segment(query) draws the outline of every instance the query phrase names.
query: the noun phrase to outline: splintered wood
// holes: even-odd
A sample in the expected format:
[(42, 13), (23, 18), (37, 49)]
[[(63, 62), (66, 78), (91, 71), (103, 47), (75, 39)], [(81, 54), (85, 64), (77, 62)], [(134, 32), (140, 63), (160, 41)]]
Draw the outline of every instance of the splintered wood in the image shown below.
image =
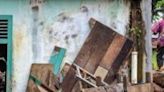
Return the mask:
[[(56, 86), (54, 85), (57, 85), (57, 81), (53, 73), (53, 65), (49, 64), (32, 64), (31, 71), (28, 83), (26, 92), (55, 92), (56, 90)], [(44, 90), (46, 91), (43, 91)]]
[[(130, 52), (132, 47), (133, 42), (125, 37), (121, 35), (105, 25), (93, 19), (91, 19), (90, 22), (91, 25), (90, 25), (92, 29), (90, 33), (82, 47), (80, 51), (75, 59), (74, 63), (76, 64), (90, 73), (96, 76), (97, 75), (98, 77), (102, 77), (103, 81), (109, 84), (111, 84), (114, 80), (116, 78), (116, 74), (126, 58)], [(63, 82), (62, 85), (62, 91), (65, 92), (71, 92), (71, 91), (78, 80), (76, 77), (76, 69), (72, 66), (65, 77)], [(103, 70), (103, 74), (102, 76), (100, 70)]]

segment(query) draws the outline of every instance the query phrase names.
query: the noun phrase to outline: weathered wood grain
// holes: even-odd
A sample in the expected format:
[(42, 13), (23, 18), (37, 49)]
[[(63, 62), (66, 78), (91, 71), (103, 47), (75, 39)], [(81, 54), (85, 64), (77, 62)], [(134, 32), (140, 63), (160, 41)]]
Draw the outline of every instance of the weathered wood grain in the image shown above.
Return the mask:
[[(53, 65), (49, 64), (32, 64), (30, 75), (33, 75), (34, 76), (39, 80), (45, 85), (51, 89), (55, 91), (56, 90), (55, 83), (57, 83), (56, 77), (54, 76), (53, 71)], [(38, 92), (39, 91), (35, 91), (38, 90), (37, 85), (39, 84), (35, 83), (34, 82), (34, 81), (29, 78), (28, 84), (26, 92), (36, 92), (34, 91)]]
[(127, 39), (119, 34), (115, 34), (117, 35), (114, 37), (112, 42), (107, 51), (102, 60), (100, 64), (101, 67), (103, 67), (108, 70), (110, 69), (112, 64), (117, 57), (120, 52), (122, 47), (124, 44), (126, 40)]
[(71, 92), (73, 88), (77, 81), (76, 77), (74, 76), (76, 76), (76, 72), (73, 66), (71, 66), (68, 72), (63, 81), (62, 86), (62, 92)]
[(111, 84), (114, 80), (116, 78), (116, 74), (118, 71), (120, 67), (123, 63), (123, 62), (126, 58), (131, 50), (132, 46), (132, 41), (128, 39), (127, 38), (122, 48), (121, 49), (121, 50), (117, 57), (112, 64), (111, 68), (110, 68), (108, 73), (104, 81), (108, 83), (109, 84)]
[[(86, 70), (91, 73), (94, 74), (96, 70), (98, 67), (99, 66), (104, 67), (102, 68), (107, 69), (108, 73), (106, 77), (105, 78), (105, 82), (110, 83), (115, 80), (115, 75), (119, 69), (119, 68), (123, 63), (124, 59), (126, 58), (132, 47), (132, 41), (121, 35), (116, 32), (110, 28), (103, 24), (95, 20), (91, 19), (91, 21), (94, 23), (91, 23), (92, 29), (89, 35), (83, 45), (79, 53), (75, 59), (75, 62), (73, 62)], [(72, 67), (72, 69), (70, 69), (65, 78), (63, 83), (63, 87), (64, 89), (63, 92), (71, 92), (72, 89), (77, 80), (78, 79), (74, 79), (75, 75), (75, 71)], [(67, 88), (64, 88), (65, 86)], [(72, 85), (69, 85), (70, 84)]]
[[(94, 36), (97, 38), (93, 38), (93, 43), (92, 42), (93, 47), (92, 49), (92, 53), (84, 68), (85, 69), (89, 71), (90, 73), (94, 74), (95, 71), (101, 61), (105, 54), (108, 48), (116, 34), (116, 32), (115, 32), (111, 29), (104, 25), (98, 22), (96, 22), (96, 23), (92, 30), (93, 31), (98, 34)], [(94, 41), (94, 39), (95, 39), (97, 40)]]
[(128, 92), (154, 92), (153, 85), (150, 83), (145, 83), (147, 84), (142, 84), (131, 86), (130, 86), (127, 88)]

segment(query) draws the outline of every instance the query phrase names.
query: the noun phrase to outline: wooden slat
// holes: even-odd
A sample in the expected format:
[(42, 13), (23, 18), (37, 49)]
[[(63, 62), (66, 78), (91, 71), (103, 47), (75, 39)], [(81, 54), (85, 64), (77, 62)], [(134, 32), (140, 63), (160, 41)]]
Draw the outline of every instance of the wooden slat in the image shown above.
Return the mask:
[(108, 83), (109, 84), (113, 82), (116, 77), (116, 73), (118, 72), (119, 68), (123, 63), (124, 59), (125, 60), (129, 53), (132, 47), (132, 41), (128, 39), (126, 39), (126, 41), (123, 46), (119, 54), (113, 63), (110, 69), (109, 70), (109, 71), (104, 81)]
[(1, 22), (0, 20), (0, 25), (8, 25), (8, 23), (6, 22)]
[(122, 47), (126, 40), (126, 38), (118, 34), (114, 37), (114, 38), (106, 53), (102, 60), (100, 64), (101, 67), (103, 67), (108, 70), (110, 69), (112, 64), (117, 57), (119, 53), (120, 52)]
[(127, 89), (128, 91), (126, 92), (154, 92), (154, 91), (153, 87), (151, 83), (146, 83), (148, 84), (142, 84), (131, 86), (130, 85)]
[(71, 92), (73, 88), (77, 81), (76, 76), (76, 72), (74, 68), (72, 67), (71, 66), (63, 81), (62, 86), (62, 92)]
[[(92, 45), (93, 45), (92, 51), (93, 49), (92, 54), (87, 62), (87, 63), (84, 68), (85, 69), (89, 71), (89, 72), (93, 74), (97, 68), (102, 59), (106, 52), (108, 48), (116, 34), (116, 32), (115, 32), (111, 29), (104, 25), (98, 22), (97, 21), (92, 30), (92, 31), (97, 32), (98, 35), (96, 35), (96, 38), (92, 38), (93, 40), (93, 41)], [(94, 41), (95, 39), (97, 40), (95, 41)], [(91, 66), (92, 64), (92, 68)]]
[(2, 20), (1, 18), (0, 22), (5, 22), (5, 23), (9, 21), (7, 20)]

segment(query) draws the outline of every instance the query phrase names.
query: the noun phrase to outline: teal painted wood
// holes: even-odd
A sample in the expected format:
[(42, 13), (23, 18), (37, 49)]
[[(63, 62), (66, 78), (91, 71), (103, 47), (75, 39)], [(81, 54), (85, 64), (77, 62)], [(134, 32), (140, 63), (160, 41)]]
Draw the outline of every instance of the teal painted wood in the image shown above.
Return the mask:
[[(49, 60), (52, 65), (53, 63), (53, 71), (56, 76), (60, 71), (61, 66), (63, 59), (65, 55), (66, 49), (62, 48), (61, 47), (57, 53), (55, 50), (54, 50), (51, 55), (50, 60)], [(56, 47), (55, 46), (55, 48), (56, 48)]]
[(0, 39), (0, 44), (7, 44), (8, 40), (6, 39)]
[(12, 19), (12, 15), (0, 15), (0, 16), (1, 21), (3, 19), (8, 20), (8, 30), (7, 28), (8, 34), (8, 38), (6, 39), (0, 39), (0, 44), (7, 44), (7, 83), (6, 92), (11, 92), (12, 90), (12, 25), (13, 23)]

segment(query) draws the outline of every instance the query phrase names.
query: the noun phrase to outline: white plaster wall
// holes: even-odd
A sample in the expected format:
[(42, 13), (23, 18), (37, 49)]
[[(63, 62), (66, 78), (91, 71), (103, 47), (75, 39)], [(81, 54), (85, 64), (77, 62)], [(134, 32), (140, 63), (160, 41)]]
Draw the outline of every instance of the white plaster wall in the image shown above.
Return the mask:
[[(142, 0), (141, 4), (142, 14), (145, 25), (145, 29), (146, 33), (145, 38), (145, 44), (146, 58), (145, 57), (146, 61), (145, 59), (146, 62), (144, 71), (147, 72), (151, 73), (151, 79), (149, 80), (153, 81), (153, 80), (152, 76), (153, 78), (152, 71), (152, 61), (151, 63), (152, 59), (151, 61), (152, 55), (152, 41), (151, 43), (152, 36), (151, 27), (152, 23), (151, 19), (152, 15), (152, 1), (150, 0)], [(146, 79), (146, 75), (144, 75), (145, 80)], [(144, 82), (147, 80), (142, 81)]]
[[(91, 29), (89, 27), (88, 21), (91, 17), (96, 19), (114, 29), (118, 32), (123, 35), (126, 33), (126, 26), (128, 25), (129, 17), (129, 4), (125, 4), (122, 0), (108, 0), (82, 1), (75, 1), (69, 2), (50, 0), (45, 1), (41, 6), (39, 12), (37, 26), (38, 31), (38, 35), (35, 35), (40, 39), (36, 41), (36, 39), (32, 39), (32, 29), (33, 25), (32, 18), (32, 11), (29, 4), (29, 0), (25, 1), (19, 0), (17, 3), (11, 0), (7, 0), (7, 2), (0, 1), (0, 14), (12, 14), (14, 19), (13, 40), (13, 85), (12, 92), (25, 92), (26, 87), (31, 64), (35, 62), (36, 63), (48, 63), (49, 58), (54, 47), (56, 45), (67, 49), (66, 56), (64, 62), (72, 63), (77, 54), (89, 33)], [(37, 42), (35, 43), (41, 45), (36, 47), (38, 47), (38, 52), (34, 52), (32, 49), (32, 41)], [(10, 4), (12, 8), (7, 7), (3, 4), (5, 3), (6, 5)], [(35, 54), (39, 55), (36, 57), (32, 56)]]

